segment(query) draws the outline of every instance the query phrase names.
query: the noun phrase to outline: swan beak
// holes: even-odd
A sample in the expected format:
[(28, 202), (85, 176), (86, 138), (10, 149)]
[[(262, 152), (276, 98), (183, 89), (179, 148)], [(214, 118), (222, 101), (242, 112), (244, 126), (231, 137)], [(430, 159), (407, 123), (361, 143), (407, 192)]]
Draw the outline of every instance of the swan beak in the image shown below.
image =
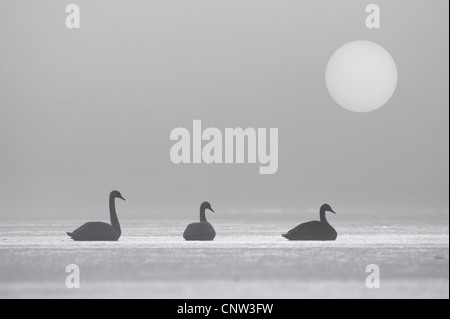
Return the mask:
[(119, 198), (123, 200), (124, 201), (126, 201), (126, 199), (121, 196)]
[(335, 211), (331, 210), (330, 211), (331, 213), (336, 214), (337, 214)]
[(216, 212), (211, 208), (210, 210), (214, 213)]

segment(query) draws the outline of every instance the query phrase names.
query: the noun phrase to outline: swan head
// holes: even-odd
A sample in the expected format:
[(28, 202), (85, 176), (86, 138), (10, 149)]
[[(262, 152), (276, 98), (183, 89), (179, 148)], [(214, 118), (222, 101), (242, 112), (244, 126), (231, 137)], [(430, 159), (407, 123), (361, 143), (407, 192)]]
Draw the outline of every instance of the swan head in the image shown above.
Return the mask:
[(110, 196), (113, 198), (118, 198), (122, 200), (126, 201), (124, 197), (123, 197), (119, 191), (113, 191)]
[(204, 202), (203, 204), (202, 202), (201, 209), (203, 211), (209, 210), (214, 213), (215, 212), (212, 208), (211, 204), (208, 202)]
[(332, 209), (330, 205), (326, 204), (325, 204), (321, 207), (321, 211), (324, 212), (330, 212), (334, 214), (336, 214), (336, 212)]

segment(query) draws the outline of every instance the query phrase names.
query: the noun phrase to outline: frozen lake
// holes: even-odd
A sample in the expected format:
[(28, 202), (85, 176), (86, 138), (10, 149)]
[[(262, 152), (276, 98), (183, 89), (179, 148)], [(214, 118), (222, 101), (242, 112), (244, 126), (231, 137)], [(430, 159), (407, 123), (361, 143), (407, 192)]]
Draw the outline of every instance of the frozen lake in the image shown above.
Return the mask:
[[(214, 222), (218, 235), (215, 242), (203, 243), (188, 243), (183, 240), (182, 234), (188, 221), (123, 222), (123, 234), (119, 243), (74, 243), (64, 233), (74, 229), (82, 222), (0, 222), (0, 298), (227, 298), (445, 298), (449, 299), (449, 231), (448, 222), (443, 224), (381, 222), (375, 223), (364, 222), (335, 224), (340, 236), (336, 242), (289, 242), (279, 235), (295, 226), (297, 222)], [(65, 269), (68, 264), (77, 264), (81, 270), (81, 288), (69, 290), (65, 287), (66, 276)], [(373, 290), (366, 288), (366, 267), (369, 263), (379, 265), (381, 273), (381, 289)]]

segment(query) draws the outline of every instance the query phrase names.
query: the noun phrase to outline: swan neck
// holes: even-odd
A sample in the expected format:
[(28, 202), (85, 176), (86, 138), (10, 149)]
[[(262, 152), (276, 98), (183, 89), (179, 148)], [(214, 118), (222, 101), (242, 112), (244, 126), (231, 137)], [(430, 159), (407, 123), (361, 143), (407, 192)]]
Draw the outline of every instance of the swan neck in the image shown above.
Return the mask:
[(206, 209), (202, 208), (200, 208), (200, 222), (207, 222), (206, 215)]
[(121, 229), (119, 221), (117, 216), (115, 204), (115, 198), (111, 196), (109, 200), (110, 215), (111, 221), (111, 225), (116, 232), (118, 232), (119, 235), (121, 235)]
[(322, 209), (321, 208), (320, 215), (320, 220), (323, 224), (324, 223), (328, 224), (328, 222), (326, 218), (326, 211)]

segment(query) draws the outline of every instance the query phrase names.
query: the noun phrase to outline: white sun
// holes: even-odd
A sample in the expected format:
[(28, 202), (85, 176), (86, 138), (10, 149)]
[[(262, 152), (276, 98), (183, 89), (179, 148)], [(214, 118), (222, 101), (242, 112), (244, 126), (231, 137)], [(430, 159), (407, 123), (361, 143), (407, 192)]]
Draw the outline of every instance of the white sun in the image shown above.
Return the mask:
[(391, 55), (381, 46), (373, 42), (367, 41), (355, 41), (346, 44), (337, 50), (329, 60), (326, 71), (326, 85), (331, 96), (339, 105), (348, 110), (361, 113), (373, 111), (385, 105), (392, 97), (397, 87), (398, 75), (396, 64)]

